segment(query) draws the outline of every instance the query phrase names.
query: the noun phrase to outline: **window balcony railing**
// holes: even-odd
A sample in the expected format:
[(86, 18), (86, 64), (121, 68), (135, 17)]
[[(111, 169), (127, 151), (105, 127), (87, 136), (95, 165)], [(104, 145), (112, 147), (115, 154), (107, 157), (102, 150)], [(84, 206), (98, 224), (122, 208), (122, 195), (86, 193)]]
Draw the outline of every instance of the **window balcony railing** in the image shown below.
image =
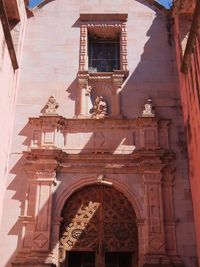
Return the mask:
[(115, 70), (119, 70), (120, 68), (120, 60), (118, 59), (90, 59), (89, 62), (89, 69), (88, 67), (89, 72), (113, 72)]

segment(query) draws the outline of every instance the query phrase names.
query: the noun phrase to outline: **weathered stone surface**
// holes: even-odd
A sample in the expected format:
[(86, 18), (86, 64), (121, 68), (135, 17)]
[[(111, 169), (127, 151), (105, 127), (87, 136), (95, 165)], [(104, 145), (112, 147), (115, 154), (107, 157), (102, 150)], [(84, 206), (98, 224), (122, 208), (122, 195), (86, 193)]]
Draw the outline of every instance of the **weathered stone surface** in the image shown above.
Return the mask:
[[(166, 14), (156, 6), (144, 1), (128, 0), (118, 1), (81, 1), (59, 0), (57, 1), (44, 1), (34, 12), (34, 17), (29, 18), (23, 43), (22, 56), (20, 63), (19, 90), (17, 97), (11, 154), (9, 160), (9, 174), (6, 181), (7, 187), (3, 203), (2, 225), (0, 235), (0, 239), (5, 241), (0, 246), (2, 266), (48, 266), (59, 266), (60, 230), (63, 226), (62, 211), (65, 204), (75, 192), (91, 185), (100, 188), (113, 188), (109, 192), (115, 192), (116, 196), (122, 194), (132, 206), (136, 217), (134, 223), (137, 227), (138, 235), (134, 245), (135, 251), (135, 266), (163, 266), (167, 267), (178, 266), (193, 267), (196, 258), (194, 224), (188, 217), (193, 213), (191, 198), (186, 191), (189, 187), (187, 168), (187, 157), (185, 149), (184, 127), (180, 105), (175, 57), (175, 48), (169, 40), (171, 32), (166, 26)], [(119, 36), (120, 69), (109, 73), (95, 73), (88, 71), (88, 46), (89, 34), (95, 34), (102, 38)], [(4, 68), (2, 72), (5, 88), (12, 88), (9, 74), (10, 64), (7, 51)], [(10, 127), (3, 129), (2, 148), (6, 150)], [(98, 106), (94, 108), (95, 100), (101, 95), (105, 106), (97, 116)], [(72, 235), (78, 239), (82, 225), (87, 228), (87, 220), (82, 219), (81, 226)], [(121, 240), (126, 237), (126, 231), (122, 232), (122, 228), (114, 233)], [(102, 242), (95, 250), (100, 256), (104, 250)], [(116, 208), (123, 218), (123, 203)], [(109, 223), (115, 224), (114, 215), (107, 217)], [(3, 116), (2, 125), (6, 124), (7, 116)], [(99, 257), (99, 266), (102, 266), (103, 257)], [(151, 103), (146, 99), (153, 99), (154, 113)], [(3, 100), (9, 96), (2, 95)], [(119, 251), (123, 250), (120, 244)]]

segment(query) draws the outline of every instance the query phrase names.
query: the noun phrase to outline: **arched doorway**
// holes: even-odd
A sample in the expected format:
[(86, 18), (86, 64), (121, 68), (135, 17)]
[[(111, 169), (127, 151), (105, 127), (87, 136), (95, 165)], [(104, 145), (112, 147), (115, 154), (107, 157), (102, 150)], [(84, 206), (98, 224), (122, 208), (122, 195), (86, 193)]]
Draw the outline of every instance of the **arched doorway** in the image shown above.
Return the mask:
[(136, 267), (138, 259), (138, 236), (136, 224), (136, 216), (131, 204), (123, 194), (112, 187), (103, 185), (89, 185), (75, 192), (66, 202), (63, 209), (62, 214), (63, 219), (60, 231), (59, 258), (60, 266), (65, 267)]

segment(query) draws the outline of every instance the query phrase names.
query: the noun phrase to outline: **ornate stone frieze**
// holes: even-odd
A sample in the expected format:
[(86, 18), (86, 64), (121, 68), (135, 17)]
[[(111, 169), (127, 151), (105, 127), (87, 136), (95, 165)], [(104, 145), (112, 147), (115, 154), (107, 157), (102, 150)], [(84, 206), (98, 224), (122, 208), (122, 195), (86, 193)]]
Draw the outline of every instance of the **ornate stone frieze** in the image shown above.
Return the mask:
[[(141, 149), (131, 154), (111, 154), (106, 153), (106, 158), (104, 153), (91, 153), (69, 154), (64, 151), (58, 150), (55, 154), (55, 150), (51, 155), (51, 157), (42, 149), (36, 149), (34, 148), (29, 151), (31, 152), (26, 152), (27, 162), (25, 166), (26, 169), (31, 170), (30, 179), (33, 183), (37, 184), (41, 182), (45, 184), (51, 184), (56, 185), (56, 180), (52, 177), (44, 178), (41, 174), (38, 179), (38, 174), (37, 170), (41, 170), (43, 167), (48, 168), (52, 167), (57, 170), (64, 172), (83, 173), (101, 173), (102, 169), (108, 174), (113, 172), (118, 173), (143, 173), (146, 169), (153, 172), (160, 171), (166, 167), (174, 158), (174, 154), (170, 151), (165, 150), (161, 149), (153, 150), (149, 150)], [(31, 154), (34, 159), (29, 160)], [(43, 170), (45, 176), (46, 171)], [(52, 153), (52, 150), (48, 151)]]
[[(156, 149), (160, 148), (165, 149), (169, 149), (168, 133), (168, 129), (170, 122), (169, 120), (160, 120), (154, 117), (140, 118), (130, 120), (122, 119), (124, 120), (116, 119), (104, 119), (103, 123), (95, 119), (76, 119), (76, 120), (64, 118), (60, 116), (42, 116), (38, 118), (30, 118), (30, 123), (32, 130), (32, 139), (29, 148), (46, 149), (52, 149), (56, 148), (71, 153), (101, 153), (122, 154), (130, 154), (139, 149)], [(107, 105), (103, 100), (104, 107), (99, 105), (102, 103), (96, 104), (96, 110), (98, 117), (105, 117)], [(117, 131), (119, 135), (113, 135)], [(77, 136), (81, 135), (81, 139)], [(97, 109), (100, 108), (99, 112)], [(96, 116), (95, 111), (94, 114)]]

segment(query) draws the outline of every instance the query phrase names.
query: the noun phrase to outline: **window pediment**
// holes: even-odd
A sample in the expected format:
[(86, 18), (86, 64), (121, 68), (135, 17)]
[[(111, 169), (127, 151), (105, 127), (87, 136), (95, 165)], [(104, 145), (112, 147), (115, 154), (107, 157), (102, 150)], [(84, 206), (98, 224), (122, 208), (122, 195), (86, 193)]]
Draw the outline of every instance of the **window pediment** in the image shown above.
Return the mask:
[(128, 15), (129, 14), (123, 13), (81, 13), (80, 16), (80, 20), (83, 21), (114, 21), (127, 21)]

